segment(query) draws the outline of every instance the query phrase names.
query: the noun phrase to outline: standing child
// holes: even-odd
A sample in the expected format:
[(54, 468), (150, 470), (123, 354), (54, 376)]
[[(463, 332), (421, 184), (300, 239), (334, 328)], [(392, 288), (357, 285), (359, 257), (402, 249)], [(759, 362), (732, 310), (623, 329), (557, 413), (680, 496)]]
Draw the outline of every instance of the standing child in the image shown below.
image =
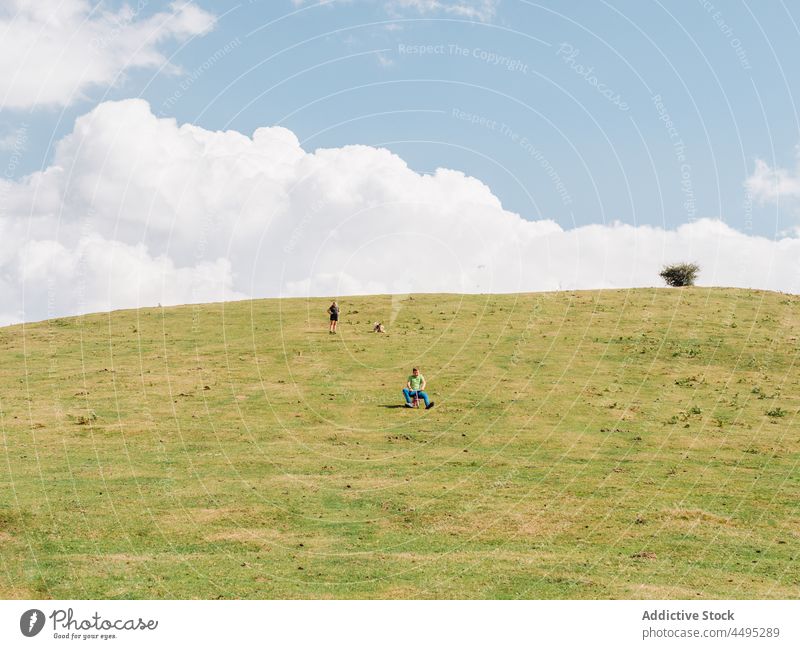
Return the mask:
[(334, 334), (336, 333), (339, 315), (339, 307), (336, 301), (334, 300), (328, 310), (328, 312), (330, 315), (330, 320), (329, 333)]

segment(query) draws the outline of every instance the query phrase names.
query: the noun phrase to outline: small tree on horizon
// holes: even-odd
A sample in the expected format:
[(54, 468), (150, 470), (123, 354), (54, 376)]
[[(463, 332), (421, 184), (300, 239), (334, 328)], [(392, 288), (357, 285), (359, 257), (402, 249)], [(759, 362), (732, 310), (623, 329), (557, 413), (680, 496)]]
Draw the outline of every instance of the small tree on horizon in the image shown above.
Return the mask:
[(700, 268), (696, 263), (684, 263), (665, 265), (660, 275), (670, 287), (680, 287), (693, 286), (699, 272)]

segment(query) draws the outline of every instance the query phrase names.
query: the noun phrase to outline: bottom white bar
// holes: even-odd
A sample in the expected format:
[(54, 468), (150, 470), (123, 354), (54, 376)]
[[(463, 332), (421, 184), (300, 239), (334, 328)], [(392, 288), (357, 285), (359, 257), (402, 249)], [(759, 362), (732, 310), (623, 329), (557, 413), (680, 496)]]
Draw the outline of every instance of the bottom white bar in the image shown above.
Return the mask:
[(0, 647), (90, 646), (97, 643), (113, 647), (175, 647), (190, 643), (250, 647), (376, 648), (453, 647), (460, 649), (498, 647), (555, 647), (566, 646), (619, 647), (676, 646), (800, 647), (800, 601), (315, 601), (0, 601)]

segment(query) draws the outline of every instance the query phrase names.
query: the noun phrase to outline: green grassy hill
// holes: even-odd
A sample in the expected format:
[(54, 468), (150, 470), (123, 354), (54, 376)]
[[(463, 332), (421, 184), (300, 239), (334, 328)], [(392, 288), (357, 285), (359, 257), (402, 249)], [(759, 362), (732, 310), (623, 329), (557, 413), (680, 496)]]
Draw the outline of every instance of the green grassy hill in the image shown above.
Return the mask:
[[(510, 295), (429, 295), (343, 298), (339, 335), (327, 334), (326, 300), (273, 300), (122, 311), (0, 329), (0, 596), (7, 598), (795, 598), (800, 590), (800, 393), (797, 368), (800, 297), (754, 291), (698, 288)], [(405, 379), (414, 364), (421, 368), (437, 406), (429, 411), (398, 408)], [(389, 327), (386, 336), (369, 332), (376, 319)]]

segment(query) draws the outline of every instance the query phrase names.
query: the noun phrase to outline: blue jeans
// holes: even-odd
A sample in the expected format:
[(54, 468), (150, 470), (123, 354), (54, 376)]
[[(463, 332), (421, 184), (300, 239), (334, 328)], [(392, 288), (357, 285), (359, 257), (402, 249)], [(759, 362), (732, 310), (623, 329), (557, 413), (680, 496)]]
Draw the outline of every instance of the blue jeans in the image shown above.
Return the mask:
[(420, 390), (416, 391), (411, 390), (407, 388), (403, 388), (403, 394), (407, 404), (410, 404), (413, 396), (417, 395), (416, 396), (424, 401), (426, 408), (429, 404), (429, 398), (426, 392)]

